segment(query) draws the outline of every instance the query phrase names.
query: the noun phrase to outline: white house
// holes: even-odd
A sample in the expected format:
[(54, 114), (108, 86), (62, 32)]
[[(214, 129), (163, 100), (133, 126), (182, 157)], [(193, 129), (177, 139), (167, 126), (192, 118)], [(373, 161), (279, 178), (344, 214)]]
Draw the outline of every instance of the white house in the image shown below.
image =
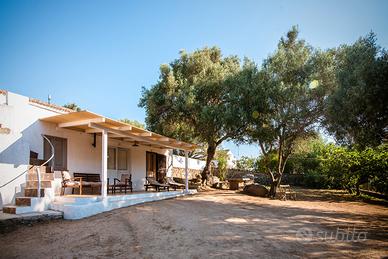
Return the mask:
[[(23, 197), (28, 189), (35, 188), (36, 198), (30, 198), (28, 204), (36, 203), (34, 210), (41, 210), (56, 206), (59, 201), (63, 201), (63, 196), (59, 197), (61, 193), (62, 172), (67, 171), (71, 174), (75, 172), (79, 173), (98, 174), (101, 180), (100, 194), (87, 201), (89, 208), (89, 212), (69, 218), (78, 218), (88, 215), (92, 215), (90, 207), (102, 206), (101, 211), (107, 210), (120, 206), (111, 204), (117, 201), (124, 206), (135, 202), (127, 197), (117, 198), (108, 198), (108, 179), (111, 184), (114, 178), (119, 178), (123, 174), (131, 174), (134, 191), (142, 191), (147, 177), (152, 177), (159, 181), (166, 176), (171, 176), (173, 159), (172, 149), (178, 149), (186, 151), (185, 167), (186, 177), (186, 194), (188, 190), (188, 161), (187, 152), (194, 149), (195, 145), (173, 139), (115, 120), (87, 111), (76, 112), (72, 110), (6, 91), (0, 89), (0, 208), (7, 204), (14, 204), (18, 197)], [(44, 186), (41, 174), (37, 173), (39, 184), (28, 183), (28, 175), (33, 174), (39, 166), (30, 168), (31, 161), (43, 162), (49, 159), (52, 154), (50, 143), (54, 146), (54, 158), (50, 163), (54, 173), (49, 186)], [(156, 193), (135, 197), (145, 201), (151, 197), (163, 198), (184, 193), (184, 191)], [(71, 205), (71, 201), (77, 201), (73, 196), (73, 200), (66, 200), (65, 205)], [(39, 206), (41, 199), (45, 199), (44, 204)], [(66, 188), (67, 195), (73, 191)], [(57, 206), (61, 211), (66, 209)], [(112, 202), (107, 206), (107, 200)], [(24, 199), (20, 198), (19, 203)]]

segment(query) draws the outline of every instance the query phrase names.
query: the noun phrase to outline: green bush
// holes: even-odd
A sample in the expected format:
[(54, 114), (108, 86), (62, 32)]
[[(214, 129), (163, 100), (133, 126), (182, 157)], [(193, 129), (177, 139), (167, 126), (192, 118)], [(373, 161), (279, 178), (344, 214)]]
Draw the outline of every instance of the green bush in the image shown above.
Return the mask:
[(332, 145), (328, 145), (324, 151), (320, 166), (320, 171), (336, 182), (336, 186), (359, 194), (359, 189), (361, 184), (369, 183), (371, 190), (386, 194), (388, 193), (388, 150), (387, 145), (383, 145), (376, 148), (368, 148), (363, 150), (349, 149), (344, 147), (340, 147)]
[(308, 170), (303, 176), (301, 185), (308, 188), (323, 189), (328, 188), (329, 186), (327, 176), (318, 171), (312, 170)]
[[(375, 148), (368, 148), (361, 150), (339, 146), (332, 144), (326, 144), (322, 141), (318, 139), (305, 141), (300, 143), (296, 151), (292, 154), (287, 162), (284, 173), (289, 175), (294, 174), (302, 176), (298, 183), (299, 185), (310, 188), (322, 188), (345, 189), (352, 193), (359, 194), (360, 186), (367, 186), (370, 190), (385, 194), (388, 194), (388, 145), (385, 144)], [(276, 151), (270, 157), (269, 161), (258, 160), (258, 168), (262, 170), (263, 164), (266, 162), (273, 167), (276, 165)]]

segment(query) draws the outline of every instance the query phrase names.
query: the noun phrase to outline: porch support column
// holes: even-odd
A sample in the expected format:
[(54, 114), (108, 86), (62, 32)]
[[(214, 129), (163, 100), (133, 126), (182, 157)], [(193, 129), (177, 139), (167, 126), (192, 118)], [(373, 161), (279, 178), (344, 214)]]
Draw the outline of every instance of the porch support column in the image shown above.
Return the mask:
[(105, 130), (103, 130), (102, 133), (102, 160), (101, 179), (102, 183), (101, 188), (101, 194), (103, 198), (106, 198), (107, 196), (107, 174), (108, 150), (108, 132)]
[(188, 152), (189, 151), (185, 150), (185, 191), (187, 194), (189, 189), (188, 180)]

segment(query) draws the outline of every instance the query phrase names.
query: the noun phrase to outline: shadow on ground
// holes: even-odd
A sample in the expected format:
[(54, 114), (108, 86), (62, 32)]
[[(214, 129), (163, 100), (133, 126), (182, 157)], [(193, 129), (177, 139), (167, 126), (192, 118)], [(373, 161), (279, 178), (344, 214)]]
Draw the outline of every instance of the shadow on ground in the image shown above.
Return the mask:
[[(25, 256), (29, 257), (48, 256), (54, 251), (56, 257), (84, 257), (88, 256), (101, 257), (109, 256), (126, 258), (130, 257), (161, 258), (191, 258), (214, 257), (242, 258), (317, 257), (380, 257), (388, 255), (388, 208), (357, 202), (341, 202), (322, 197), (316, 200), (286, 201), (271, 200), (243, 195), (230, 191), (216, 191), (203, 193), (193, 196), (151, 203), (120, 209), (78, 221), (64, 221), (22, 228), (0, 237), (1, 256)], [(345, 235), (350, 239), (352, 233), (366, 233), (366, 240), (344, 240)], [(324, 239), (323, 233), (330, 235)], [(336, 236), (339, 228), (340, 234)]]

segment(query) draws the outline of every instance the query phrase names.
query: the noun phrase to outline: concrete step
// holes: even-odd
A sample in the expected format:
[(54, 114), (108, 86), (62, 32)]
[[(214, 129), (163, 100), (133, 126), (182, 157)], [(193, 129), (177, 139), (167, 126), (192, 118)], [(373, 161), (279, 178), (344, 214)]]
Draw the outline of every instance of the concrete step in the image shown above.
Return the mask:
[[(41, 179), (40, 186), (42, 188), (51, 188), (52, 186), (52, 185), (51, 181), (47, 180), (42, 181)], [(37, 188), (38, 186), (38, 181), (27, 181), (26, 184), (26, 188)]]
[[(50, 181), (54, 180), (54, 174), (52, 173), (46, 173), (42, 172), (41, 171), (40, 176), (41, 181), (46, 181), (44, 180)], [(36, 181), (38, 180), (38, 176), (36, 172), (32, 172), (34, 173), (27, 173), (27, 181)]]
[(40, 212), (48, 209), (48, 207), (51, 201), (53, 201), (53, 197), (51, 191), (50, 193), (50, 189), (46, 189), (46, 196), (41, 198), (35, 197), (18, 197), (14, 200), (16, 205), (10, 204), (6, 205), (2, 208), (4, 213), (17, 214), (33, 212)]
[(16, 205), (19, 206), (31, 206), (31, 197), (16, 197), (15, 202)]
[(6, 205), (8, 206), (3, 206), (3, 213), (13, 214), (17, 214), (28, 213), (32, 212), (35, 210), (30, 206), (22, 206), (10, 205)]
[[(39, 169), (41, 173), (51, 173), (50, 171), (50, 167), (44, 166), (40, 166)], [(35, 167), (30, 168), (28, 172), (29, 173), (36, 173), (36, 170), (37, 166), (33, 166)]]
[[(24, 196), (27, 197), (38, 197), (38, 192), (37, 188), (25, 188), (24, 191)], [(43, 187), (41, 190), (41, 197), (44, 197), (45, 195), (45, 190)]]

